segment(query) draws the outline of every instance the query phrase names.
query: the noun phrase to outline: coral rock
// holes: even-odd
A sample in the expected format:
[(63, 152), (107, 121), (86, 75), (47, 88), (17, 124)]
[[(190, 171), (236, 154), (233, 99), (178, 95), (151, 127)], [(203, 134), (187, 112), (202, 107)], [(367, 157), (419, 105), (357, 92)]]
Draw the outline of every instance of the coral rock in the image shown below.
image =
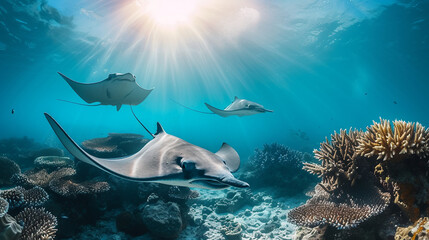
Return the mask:
[(59, 179), (52, 180), (49, 184), (50, 189), (54, 192), (62, 196), (67, 197), (74, 197), (78, 195), (93, 194), (99, 193), (106, 192), (110, 190), (110, 186), (107, 182), (99, 181), (86, 181), (78, 183), (69, 179), (61, 178)]
[(69, 167), (73, 167), (74, 163), (75, 162), (68, 157), (52, 156), (39, 156), (41, 157), (37, 157), (34, 161), (34, 165), (38, 168), (52, 169)]
[(8, 211), (9, 209), (9, 204), (5, 199), (1, 198), (0, 199), (0, 218), (4, 216)]
[(172, 239), (176, 238), (182, 230), (182, 223), (181, 214), (179, 206), (175, 203), (171, 202), (165, 202), (161, 200), (154, 204), (147, 204), (143, 209), (141, 216), (144, 223), (149, 232), (155, 237), (159, 238)]
[(132, 236), (137, 236), (142, 235), (147, 231), (143, 223), (142, 219), (137, 216), (133, 213), (129, 212), (121, 212), (116, 218), (116, 226), (117, 230), (128, 234)]

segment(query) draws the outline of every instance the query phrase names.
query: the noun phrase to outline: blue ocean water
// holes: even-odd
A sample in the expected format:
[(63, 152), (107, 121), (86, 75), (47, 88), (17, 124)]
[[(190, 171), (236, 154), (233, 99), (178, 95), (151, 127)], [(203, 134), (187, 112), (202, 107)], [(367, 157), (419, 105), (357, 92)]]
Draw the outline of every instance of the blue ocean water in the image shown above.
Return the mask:
[[(50, 113), (79, 141), (105, 135), (110, 132), (129, 132), (146, 134), (132, 116), (127, 106), (116, 112), (113, 106), (86, 107), (60, 102), (55, 99), (83, 102), (56, 72), (61, 72), (77, 81), (89, 83), (105, 79), (112, 72), (132, 72), (143, 88), (155, 88), (151, 95), (134, 110), (146, 125), (155, 132), (155, 122), (160, 122), (168, 132), (214, 151), (225, 141), (234, 146), (245, 160), (258, 147), (268, 142), (279, 142), (299, 150), (310, 151), (335, 130), (352, 127), (363, 128), (380, 117), (429, 123), (426, 111), (429, 63), (427, 1), (269, 1), (205, 2), (198, 11), (203, 12), (187, 26), (179, 26), (174, 30), (152, 29), (142, 16), (136, 20), (134, 1), (91, 2), (93, 1), (3, 1), (1, 5), (0, 65), (1, 75), (1, 137), (27, 136), (51, 144), (58, 143), (43, 116), (44, 111)], [(246, 117), (234, 117), (224, 118), (192, 112), (174, 103), (172, 99), (199, 110), (206, 111), (205, 102), (220, 108), (226, 107), (235, 96), (258, 102), (275, 112)]]

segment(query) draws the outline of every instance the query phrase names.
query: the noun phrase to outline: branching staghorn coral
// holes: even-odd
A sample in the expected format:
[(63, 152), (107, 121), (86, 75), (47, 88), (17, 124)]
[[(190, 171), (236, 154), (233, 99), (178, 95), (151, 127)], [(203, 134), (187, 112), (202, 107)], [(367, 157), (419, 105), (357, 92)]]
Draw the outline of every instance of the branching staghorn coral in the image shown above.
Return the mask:
[(24, 227), (21, 235), (19, 240), (51, 240), (55, 238), (55, 234), (57, 230), (55, 227), (57, 226), (57, 218), (49, 212), (42, 208), (37, 208), (29, 207), (31, 208), (26, 208), (18, 214), (15, 218), (18, 222), (22, 222)]
[(349, 194), (340, 199), (333, 197), (328, 194), (317, 194), (303, 205), (296, 208), (290, 211), (288, 217), (291, 222), (301, 226), (312, 227), (328, 224), (339, 229), (347, 229), (352, 228), (372, 217), (378, 215), (384, 211), (388, 205), (390, 200), (390, 195), (387, 193), (383, 193), (375, 187), (372, 188), (359, 190), (353, 194)]
[(49, 186), (52, 191), (62, 196), (67, 197), (74, 197), (78, 195), (92, 194), (105, 192), (110, 190), (110, 186), (107, 182), (99, 181), (87, 181), (79, 183), (73, 182), (72, 180), (64, 178), (59, 178), (61, 179), (56, 179), (50, 182)]
[(395, 120), (393, 123), (393, 129), (389, 120), (380, 119), (380, 123), (374, 121), (372, 126), (368, 127), (363, 137), (359, 139), (359, 145), (357, 149), (357, 153), (368, 158), (373, 157), (377, 157), (377, 159), (385, 161), (397, 159), (399, 156), (408, 154), (411, 155), (416, 155), (421, 158), (429, 155), (429, 130), (424, 127), (419, 123), (408, 122)]
[(14, 188), (2, 191), (0, 191), (0, 198), (2, 198), (6, 200), (9, 204), (9, 208), (15, 208), (21, 206), (24, 202), (24, 195), (22, 191), (23, 188), (21, 187), (16, 187)]
[(346, 184), (350, 186), (354, 185), (357, 176), (356, 171), (357, 166), (356, 161), (357, 156), (355, 152), (358, 145), (358, 139), (363, 135), (362, 131), (354, 130), (350, 129), (349, 131), (341, 129), (339, 134), (335, 132), (331, 136), (331, 143), (326, 137), (326, 142), (322, 142), (319, 150), (314, 150), (315, 158), (322, 161), (321, 165), (312, 163), (304, 163), (304, 169), (311, 173), (323, 178), (320, 184), (326, 191), (331, 192), (336, 190)]

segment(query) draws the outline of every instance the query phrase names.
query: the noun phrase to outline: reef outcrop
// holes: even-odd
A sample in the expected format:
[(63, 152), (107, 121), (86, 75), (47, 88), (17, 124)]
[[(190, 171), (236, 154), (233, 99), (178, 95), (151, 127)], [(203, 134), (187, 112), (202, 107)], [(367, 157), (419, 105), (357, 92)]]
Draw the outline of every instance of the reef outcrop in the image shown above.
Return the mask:
[[(360, 232), (377, 232), (382, 234), (381, 238), (393, 237), (392, 231), (386, 233), (382, 228), (394, 228), (398, 225), (396, 236), (410, 236), (411, 228), (424, 225), (429, 213), (429, 159), (429, 130), (419, 123), (400, 121), (396, 120), (392, 122), (380, 118), (380, 122), (375, 122), (363, 132), (356, 130), (343, 130), (330, 136), (332, 140), (321, 143), (320, 149), (314, 151), (316, 158), (320, 160), (322, 164), (304, 163), (304, 169), (320, 177), (321, 181), (316, 187), (312, 197), (305, 204), (294, 209), (289, 214), (289, 220), (297, 225), (309, 227), (324, 227), (326, 231), (322, 232), (324, 237), (340, 236), (346, 239), (351, 236), (356, 236)], [(375, 224), (362, 224), (377, 216), (377, 220), (387, 224), (391, 222), (390, 226)], [(398, 239), (412, 239), (410, 238), (394, 237)]]

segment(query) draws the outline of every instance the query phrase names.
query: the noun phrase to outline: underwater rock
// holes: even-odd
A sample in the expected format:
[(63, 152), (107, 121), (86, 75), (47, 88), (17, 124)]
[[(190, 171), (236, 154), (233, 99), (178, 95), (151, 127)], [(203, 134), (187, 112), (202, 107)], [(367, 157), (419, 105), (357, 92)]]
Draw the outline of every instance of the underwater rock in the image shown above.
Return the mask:
[(0, 187), (5, 186), (11, 185), (12, 183), (10, 179), (14, 174), (18, 174), (21, 173), (21, 170), (19, 166), (15, 162), (11, 160), (6, 157), (0, 157), (0, 167), (1, 165), (0, 172)]
[(172, 239), (176, 238), (182, 230), (182, 221), (181, 214), (179, 206), (175, 203), (171, 202), (165, 202), (160, 200), (153, 204), (146, 204), (143, 209), (141, 213), (141, 217), (144, 223), (150, 234), (157, 238)]
[(143, 135), (135, 134), (109, 133), (108, 137), (91, 139), (86, 141), (82, 142), (82, 146), (85, 151), (94, 156), (102, 158), (110, 158), (121, 157), (131, 155), (137, 152), (142, 149), (145, 144), (150, 140), (143, 138)]
[(41, 157), (37, 157), (34, 161), (34, 165), (38, 168), (44, 168), (48, 170), (52, 170), (60, 168), (73, 167), (74, 163), (75, 162), (68, 157), (52, 156), (39, 156)]
[(296, 231), (294, 238), (294, 240), (320, 240), (325, 239), (324, 237), (326, 230), (327, 226), (323, 226), (325, 227), (316, 227), (312, 228), (304, 227), (299, 227)]
[(23, 238), (19, 238), (22, 231), (22, 226), (18, 224), (14, 218), (8, 214), (4, 214), (6, 215), (0, 217), (0, 239), (3, 240), (16, 240), (21, 239)]
[(43, 208), (37, 208), (29, 207), (31, 208), (26, 208), (18, 214), (15, 218), (17, 222), (22, 222), (24, 227), (20, 236), (19, 240), (36, 240), (43, 239), (50, 240), (55, 238), (55, 234), (57, 230), (55, 227), (57, 226), (57, 218)]
[(261, 201), (261, 199), (260, 195), (253, 195), (251, 191), (247, 189), (230, 189), (227, 193), (225, 198), (218, 200), (215, 204), (215, 212), (219, 214), (220, 213), (232, 213), (237, 211), (244, 207), (246, 205), (252, 206)]
[(281, 144), (274, 143), (272, 144), (265, 144), (262, 149), (256, 149), (253, 155), (249, 159), (244, 168), (244, 170), (240, 177), (240, 179), (249, 183), (252, 189), (260, 189), (275, 188), (279, 196), (291, 196), (296, 194), (300, 194), (314, 184), (317, 180), (317, 178), (313, 176), (305, 174), (305, 172), (302, 168), (304, 161), (310, 157), (309, 155), (291, 149)]
[(242, 231), (242, 227), (241, 224), (232, 220), (231, 220), (223, 223), (222, 232), (226, 240), (240, 240), (242, 239), (241, 235)]
[(137, 214), (127, 211), (125, 211), (116, 216), (116, 220), (115, 221), (117, 230), (128, 234), (132, 236), (138, 236), (142, 235), (147, 232), (147, 230), (142, 220)]

